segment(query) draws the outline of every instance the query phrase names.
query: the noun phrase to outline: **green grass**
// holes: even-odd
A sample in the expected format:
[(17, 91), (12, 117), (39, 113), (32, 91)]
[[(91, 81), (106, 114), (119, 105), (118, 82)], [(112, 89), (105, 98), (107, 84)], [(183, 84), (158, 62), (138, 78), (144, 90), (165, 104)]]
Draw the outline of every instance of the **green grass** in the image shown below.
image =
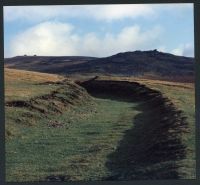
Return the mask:
[(6, 143), (6, 181), (32, 181), (45, 180), (45, 177), (52, 175), (66, 175), (71, 180), (101, 180), (101, 178), (111, 175), (105, 165), (107, 158), (107, 156), (115, 150), (125, 131), (130, 129), (133, 125), (133, 117), (139, 113), (134, 108), (137, 104), (130, 103), (107, 99), (101, 99), (95, 98), (95, 104), (94, 113), (91, 114), (87, 111), (91, 109), (86, 106), (80, 106), (58, 117), (50, 117), (50, 120), (57, 120), (65, 125), (61, 128), (48, 128), (48, 120), (44, 119), (34, 127), (27, 127), (21, 126), (21, 135)]
[[(24, 107), (6, 107), (6, 181), (10, 182), (33, 181), (44, 181), (47, 176), (54, 175), (62, 175), (66, 176), (67, 180), (101, 180), (111, 176), (121, 169), (121, 172), (130, 172), (129, 165), (129, 151), (130, 143), (141, 144), (133, 134), (141, 136), (144, 131), (139, 131), (142, 133), (136, 133), (134, 126), (135, 123), (148, 123), (150, 119), (156, 121), (156, 113), (154, 109), (144, 112), (143, 108), (140, 103), (133, 103), (104, 97), (100, 98), (92, 98), (81, 88), (73, 83), (66, 83), (64, 87), (61, 85), (37, 85), (40, 82), (45, 82), (46, 76), (41, 76), (39, 82), (37, 78), (33, 81), (29, 80), (34, 79), (34, 75), (29, 79), (24, 80), (22, 74), (20, 79), (13, 81), (13, 76), (10, 80), (6, 80), (6, 101), (21, 100), (28, 101), (42, 95), (48, 94), (56, 90), (56, 99), (40, 99), (35, 102), (31, 102), (34, 106), (46, 111), (48, 114), (43, 114), (37, 111)], [(148, 87), (157, 89), (172, 100), (175, 105), (186, 114), (191, 130), (190, 134), (183, 135), (184, 141), (191, 150), (187, 159), (189, 164), (195, 159), (194, 150), (195, 150), (194, 103), (194, 90), (186, 88), (156, 84), (149, 82)], [(115, 169), (107, 168), (110, 163), (116, 163)], [(52, 128), (52, 123), (58, 123), (61, 127)], [(185, 172), (190, 171), (189, 167), (184, 166)], [(63, 114), (57, 113), (55, 108), (59, 109)], [(127, 164), (120, 164), (120, 161), (125, 162), (126, 160)], [(52, 77), (54, 82), (57, 78)], [(64, 99), (67, 103), (60, 101)], [(135, 142), (131, 141), (135, 138)], [(189, 178), (193, 177), (193, 173)]]
[(115, 80), (119, 81), (120, 80), (131, 81), (135, 81), (145, 85), (150, 88), (160, 91), (163, 95), (169, 98), (175, 105), (178, 109), (183, 111), (183, 112), (187, 118), (187, 122), (189, 123), (190, 130), (190, 134), (183, 135), (183, 138), (187, 146), (191, 151), (189, 156), (188, 157), (189, 161), (190, 159), (195, 160), (196, 158), (195, 153), (196, 147), (195, 142), (196, 144), (195, 137), (195, 92), (194, 83), (183, 83), (166, 81), (149, 79), (144, 77), (139, 78), (131, 77), (112, 77), (107, 76), (103, 77), (102, 75), (101, 79), (106, 80)]
[(186, 88), (182, 88), (174, 86), (171, 87), (163, 85), (157, 85), (159, 84), (153, 85), (151, 83), (150, 87), (158, 90), (164, 94), (166, 96), (175, 104), (178, 109), (183, 111), (185, 116), (187, 117), (187, 121), (189, 124), (190, 129), (190, 133), (186, 135), (182, 136), (185, 141), (189, 149), (193, 150), (190, 153), (189, 159), (196, 159), (195, 152), (194, 153), (195, 149), (195, 94), (194, 89)]

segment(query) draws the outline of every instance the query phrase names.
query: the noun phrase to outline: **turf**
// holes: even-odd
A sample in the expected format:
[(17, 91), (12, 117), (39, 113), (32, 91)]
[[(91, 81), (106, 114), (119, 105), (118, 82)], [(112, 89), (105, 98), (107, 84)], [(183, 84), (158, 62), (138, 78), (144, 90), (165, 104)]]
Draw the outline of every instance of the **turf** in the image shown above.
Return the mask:
[[(153, 118), (154, 112), (147, 113), (141, 117), (141, 112), (143, 111), (142, 102), (132, 103), (120, 99), (104, 96), (92, 98), (80, 87), (69, 81), (64, 84), (59, 84), (53, 83), (63, 78), (58, 76), (14, 70), (6, 71), (6, 102), (23, 101), (30, 103), (35, 109), (24, 106), (20, 107), (10, 106), (6, 106), (6, 181), (11, 182), (34, 181), (43, 181), (50, 180), (53, 176), (60, 177), (64, 177), (66, 181), (86, 180), (101, 180), (108, 179), (116, 173), (120, 171), (121, 166), (120, 161), (123, 161), (120, 156), (124, 156), (126, 161), (128, 161), (128, 146), (135, 137), (126, 134), (135, 129), (135, 124), (146, 122)], [(144, 80), (138, 79), (139, 82), (158, 90), (171, 99), (178, 108), (184, 112), (190, 125), (191, 133), (183, 136), (188, 147), (191, 150), (187, 159), (190, 164), (195, 158), (194, 152), (195, 140), (194, 113), (194, 89), (189, 85), (185, 84), (167, 83), (149, 80)], [(129, 171), (128, 165), (125, 164), (125, 172)], [(51, 93), (54, 92), (50, 99), (46, 98)], [(122, 141), (126, 144), (122, 146), (123, 150), (120, 150)], [(118, 165), (110, 168), (112, 162)], [(45, 114), (34, 110), (44, 110)], [(193, 178), (194, 174), (188, 177)], [(48, 81), (52, 83), (44, 83)], [(31, 99), (36, 101), (29, 101)], [(15, 78), (16, 74), (18, 78)]]
[(195, 142), (195, 92), (194, 83), (183, 83), (169, 81), (165, 81), (157, 79), (158, 80), (152, 79), (154, 80), (142, 77), (117, 77), (105, 76), (101, 76), (100, 79), (109, 80), (115, 80), (119, 81), (122, 80), (138, 82), (145, 85), (150, 88), (153, 89), (160, 91), (163, 95), (169, 98), (176, 106), (179, 110), (182, 110), (187, 118), (187, 122), (189, 123), (190, 131), (190, 133), (183, 136), (183, 137), (185, 141), (190, 151), (191, 150), (190, 154), (189, 159), (195, 160), (196, 159), (195, 152)]
[[(49, 81), (50, 82), (54, 82), (59, 81), (63, 79), (63, 77), (56, 75), (46, 74), (42, 73), (25, 71), (21, 70), (11, 69), (5, 68), (5, 101), (20, 100), (27, 100), (33, 97), (49, 93), (51, 91), (55, 90), (57, 87), (54, 85), (43, 85), (39, 83), (42, 83)], [(35, 85), (39, 84), (41, 85)]]
[(32, 127), (22, 127), (22, 135), (7, 143), (6, 148), (6, 177), (7, 181), (43, 181), (47, 177), (51, 175), (63, 175), (72, 180), (100, 180), (110, 175), (110, 171), (106, 167), (107, 155), (111, 153), (116, 149), (118, 142), (122, 139), (124, 132), (133, 126), (133, 117), (138, 114), (138, 111), (133, 108), (138, 105), (132, 103), (117, 101), (118, 100), (103, 99), (95, 98), (95, 113), (87, 117), (83, 117), (76, 120), (76, 116), (77, 112), (87, 112), (87, 107), (80, 107), (75, 110), (75, 115), (69, 111), (61, 116), (52, 118), (63, 123), (63, 128), (56, 128), (48, 127), (46, 120), (42, 120), (39, 125)]

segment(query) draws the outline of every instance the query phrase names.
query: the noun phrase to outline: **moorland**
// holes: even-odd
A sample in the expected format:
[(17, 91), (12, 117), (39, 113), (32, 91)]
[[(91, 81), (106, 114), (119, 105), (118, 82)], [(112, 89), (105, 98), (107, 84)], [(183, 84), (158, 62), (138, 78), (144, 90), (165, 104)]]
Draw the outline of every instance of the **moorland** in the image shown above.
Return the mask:
[(54, 181), (79, 181), (112, 180), (163, 179), (195, 179), (195, 119), (194, 58), (177, 56), (152, 50), (153, 51), (140, 51), (120, 53), (109, 57), (100, 58), (76, 56), (57, 57), (43, 56), (19, 56), (5, 59), (5, 102), (6, 120), (5, 124), (6, 150), (6, 182)]

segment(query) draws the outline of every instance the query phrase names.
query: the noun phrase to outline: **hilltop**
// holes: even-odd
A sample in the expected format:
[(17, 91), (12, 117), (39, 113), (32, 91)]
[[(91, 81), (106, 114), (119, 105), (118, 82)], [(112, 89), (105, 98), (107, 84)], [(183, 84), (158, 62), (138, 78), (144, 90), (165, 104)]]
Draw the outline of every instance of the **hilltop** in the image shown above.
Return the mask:
[(36, 71), (48, 73), (67, 74), (72, 74), (76, 73), (81, 74), (87, 73), (106, 74), (116, 75), (131, 76), (139, 76), (147, 74), (152, 74), (158, 76), (184, 77), (188, 77), (194, 76), (194, 58), (189, 57), (177, 56), (172, 54), (160, 52), (156, 50), (152, 50), (148, 51), (137, 51), (120, 53), (107, 57), (102, 58), (70, 56), (68, 57), (57, 57), (25, 56), (21, 56), (5, 59), (5, 66), (10, 68), (23, 69), (32, 71)]

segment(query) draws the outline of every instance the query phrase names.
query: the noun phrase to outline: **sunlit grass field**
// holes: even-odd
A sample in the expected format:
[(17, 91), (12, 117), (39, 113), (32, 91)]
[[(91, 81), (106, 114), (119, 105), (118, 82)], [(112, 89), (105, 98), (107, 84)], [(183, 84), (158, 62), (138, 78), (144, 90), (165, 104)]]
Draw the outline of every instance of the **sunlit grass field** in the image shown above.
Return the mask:
[[(6, 127), (7, 131), (6, 152), (6, 180), (14, 182), (27, 181), (44, 181), (47, 176), (54, 175), (67, 175), (68, 180), (97, 180), (110, 175), (105, 165), (107, 155), (115, 150), (118, 141), (122, 139), (124, 131), (131, 128), (133, 117), (139, 112), (133, 108), (136, 104), (114, 100), (93, 98), (91, 96), (91, 102), (85, 103), (84, 106), (76, 106), (72, 108), (67, 107), (62, 115), (52, 115), (42, 118), (40, 113), (35, 112), (33, 117), (24, 117), (20, 122), (16, 122), (22, 113), (29, 112), (26, 108), (6, 107)], [(9, 101), (14, 100), (21, 100), (25, 91), (31, 91), (29, 98), (33, 98), (45, 93), (55, 90), (58, 86), (53, 86), (37, 85), (38, 82), (52, 81), (56, 81), (61, 78), (40, 74), (40, 79), (35, 81), (34, 74), (29, 78), (31, 73), (25, 73), (24, 77), (15, 81), (16, 87), (11, 82), (15, 79), (11, 78), (14, 74), (7, 73), (12, 71), (7, 70), (6, 72), (9, 76), (6, 77), (6, 97), (7, 91), (11, 88), (17, 90), (14, 98), (12, 98), (12, 94), (9, 90)], [(50, 122), (62, 123), (61, 127), (55, 128), (48, 126)], [(17, 83), (22, 84), (23, 82), (25, 88), (22, 89)], [(13, 71), (16, 73), (20, 73), (20, 71)], [(26, 74), (28, 74), (28, 79), (26, 78)], [(44, 89), (46, 91), (39, 92)]]
[[(67, 112), (61, 116), (52, 118), (53, 121), (55, 119), (59, 122), (64, 123), (64, 126), (60, 128), (49, 128), (47, 120), (41, 120), (35, 127), (27, 127), (21, 128), (22, 132), (21, 133), (22, 135), (12, 140), (7, 143), (7, 164), (6, 169), (7, 177), (7, 181), (44, 181), (46, 177), (53, 175), (61, 175), (66, 176), (66, 180), (73, 180), (77, 181), (82, 180), (86, 181), (91, 180), (99, 180), (110, 175), (110, 171), (106, 168), (105, 163), (109, 154), (115, 151), (118, 141), (122, 139), (124, 132), (132, 127), (132, 119), (139, 111), (133, 109), (134, 104), (125, 102), (124, 103), (112, 100), (95, 99), (96, 106), (95, 107), (96, 112), (88, 117), (76, 119), (77, 112), (82, 112), (86, 113), (89, 109), (88, 107), (82, 107), (75, 109), (76, 113)], [(73, 121), (70, 120), (71, 117)]]
[[(56, 90), (56, 94), (54, 98), (46, 99), (32, 102), (34, 106), (38, 107), (44, 110), (46, 114), (36, 111), (34, 111), (27, 107), (12, 107), (5, 106), (6, 112), (6, 181), (11, 182), (36, 181), (46, 181), (52, 176), (65, 176), (65, 181), (94, 180), (100, 180), (105, 179), (115, 172), (109, 170), (106, 165), (110, 154), (116, 151), (119, 143), (122, 139), (127, 131), (134, 127), (134, 119), (140, 112), (139, 108), (140, 102), (136, 103), (118, 100), (107, 97), (103, 98), (92, 97), (83, 89), (69, 80), (64, 84), (57, 84), (53, 83), (64, 79), (64, 77), (54, 75), (10, 69), (5, 69), (5, 90), (6, 102), (18, 101), (19, 100), (28, 101), (35, 98), (50, 94)], [(187, 83), (181, 83), (167, 82), (156, 80), (133, 78), (109, 77), (103, 76), (99, 79), (137, 81), (161, 92), (166, 96), (170, 98), (177, 107), (184, 112), (187, 117), (191, 130), (190, 134), (183, 136), (184, 139), (191, 151), (189, 152), (188, 161), (195, 159), (194, 151), (195, 135), (194, 91), (193, 84)], [(55, 106), (61, 113), (57, 112), (53, 113)]]
[(50, 85), (35, 85), (40, 83), (49, 82), (55, 82), (63, 79), (63, 77), (56, 75), (46, 74), (44, 73), (32, 72), (21, 70), (11, 69), (5, 68), (5, 101), (22, 100), (27, 100), (33, 97), (43, 95), (41, 94), (46, 94), (56, 89), (56, 86)]

